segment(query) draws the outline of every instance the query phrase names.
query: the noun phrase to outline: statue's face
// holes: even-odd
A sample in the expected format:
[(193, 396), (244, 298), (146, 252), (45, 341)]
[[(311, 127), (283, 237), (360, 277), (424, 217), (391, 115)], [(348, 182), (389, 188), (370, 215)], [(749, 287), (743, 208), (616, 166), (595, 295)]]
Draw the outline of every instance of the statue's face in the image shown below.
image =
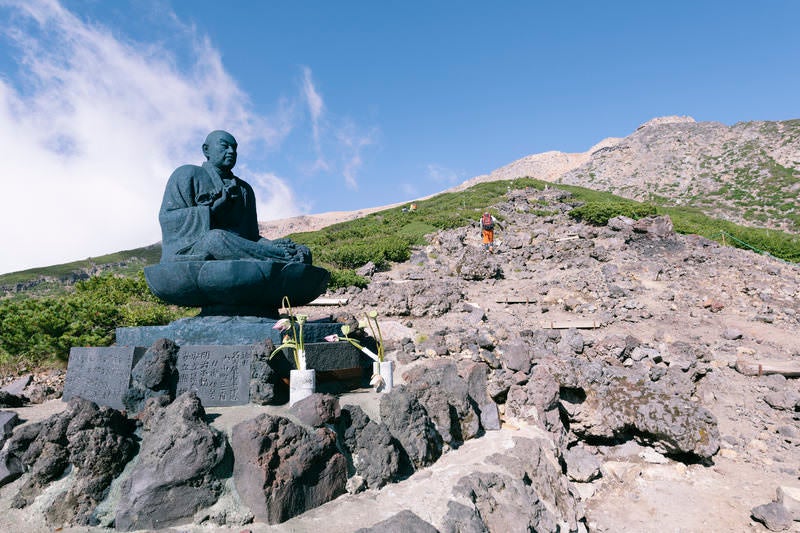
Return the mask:
[(223, 132), (219, 132), (209, 136), (206, 142), (203, 146), (203, 153), (211, 164), (220, 169), (227, 170), (231, 170), (235, 165), (237, 157), (237, 142), (230, 134)]

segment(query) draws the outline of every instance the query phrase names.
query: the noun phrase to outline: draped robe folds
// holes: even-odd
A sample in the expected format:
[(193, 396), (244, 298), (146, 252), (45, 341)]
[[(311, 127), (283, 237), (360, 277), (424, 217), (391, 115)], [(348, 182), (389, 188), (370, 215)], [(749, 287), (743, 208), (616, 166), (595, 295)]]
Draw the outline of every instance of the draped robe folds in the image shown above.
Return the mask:
[[(159, 219), (162, 230), (162, 262), (177, 261), (195, 261), (237, 259), (274, 260), (310, 262), (310, 254), (306, 257), (292, 246), (287, 250), (284, 245), (278, 246), (259, 236), (254, 192), (251, 186), (231, 173), (223, 178), (211, 163), (205, 162), (202, 166), (184, 165), (174, 171), (168, 181), (159, 214)], [(233, 182), (233, 196), (224, 210), (215, 214), (210, 211), (215, 200), (221, 196), (226, 183), (230, 186)]]

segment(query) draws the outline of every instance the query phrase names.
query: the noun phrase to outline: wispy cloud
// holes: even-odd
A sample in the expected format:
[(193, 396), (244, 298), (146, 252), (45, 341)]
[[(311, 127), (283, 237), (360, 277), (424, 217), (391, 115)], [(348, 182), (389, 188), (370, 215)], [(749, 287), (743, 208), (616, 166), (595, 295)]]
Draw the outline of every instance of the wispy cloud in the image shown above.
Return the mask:
[(303, 67), (303, 93), (305, 101), (307, 105), (311, 122), (313, 142), (317, 159), (314, 165), (314, 169), (321, 169), (326, 170), (329, 168), (323, 156), (320, 136), (322, 115), (324, 108), (324, 103), (322, 97), (317, 90), (314, 84), (312, 77), (311, 69), (307, 67)]
[(444, 166), (433, 163), (427, 165), (427, 172), (429, 177), (438, 184), (450, 186), (457, 184), (462, 180), (457, 172)]
[[(127, 42), (115, 37), (109, 29), (79, 19), (54, 0), (5, 0), (0, 8), (9, 14), (1, 34), (16, 48), (20, 71), (15, 77), (0, 72), (0, 149), (4, 162), (2, 177), (5, 202), (0, 214), (4, 252), (0, 257), (0, 272), (45, 265), (152, 243), (160, 239), (157, 212), (166, 178), (178, 164), (201, 161), (200, 145), (206, 133), (223, 125), (251, 145), (276, 146), (293, 127), (287, 102), (279, 103), (275, 117), (254, 114), (248, 98), (224, 68), (219, 53), (207, 39), (175, 21), (175, 32), (182, 32), (192, 59), (188, 67), (181, 68), (173, 54), (157, 45)], [(278, 218), (296, 214), (293, 191), (286, 181), (256, 170), (254, 187), (270, 216), (261, 211), (260, 218)], [(305, 96), (318, 98), (311, 115), (316, 123), (323, 111), (322, 100), (314, 90)]]
[(312, 134), (316, 156), (316, 160), (310, 172), (321, 170), (341, 173), (347, 187), (354, 190), (358, 189), (358, 174), (363, 162), (363, 148), (377, 143), (379, 131), (375, 127), (365, 130), (348, 117), (337, 117), (326, 111), (323, 99), (314, 82), (310, 67), (303, 67), (303, 93), (309, 112), (312, 128)]

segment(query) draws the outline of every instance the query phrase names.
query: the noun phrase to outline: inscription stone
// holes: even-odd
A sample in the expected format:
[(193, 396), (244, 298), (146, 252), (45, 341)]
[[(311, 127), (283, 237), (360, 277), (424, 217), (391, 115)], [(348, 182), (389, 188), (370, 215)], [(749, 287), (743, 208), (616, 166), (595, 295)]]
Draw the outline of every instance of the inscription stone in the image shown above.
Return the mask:
[(241, 405), (249, 403), (249, 393), (252, 361), (254, 347), (250, 345), (185, 345), (180, 347), (177, 358), (178, 381), (176, 395), (189, 391), (194, 391), (205, 407)]
[(136, 362), (142, 357), (147, 349), (142, 347), (122, 346), (110, 347), (71, 347), (62, 400), (67, 401), (74, 397), (80, 397), (100, 405), (107, 406), (120, 410), (124, 410), (122, 399), (130, 384), (131, 371)]

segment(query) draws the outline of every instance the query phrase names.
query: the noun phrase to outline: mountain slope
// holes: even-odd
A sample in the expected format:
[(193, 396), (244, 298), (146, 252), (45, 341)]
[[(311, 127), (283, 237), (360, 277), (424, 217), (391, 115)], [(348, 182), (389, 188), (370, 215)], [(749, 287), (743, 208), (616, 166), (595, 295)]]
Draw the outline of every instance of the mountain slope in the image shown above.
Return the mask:
[(715, 122), (697, 122), (688, 117), (664, 117), (646, 122), (629, 136), (592, 152), (585, 162), (555, 178), (543, 175), (535, 177), (559, 183), (579, 185), (607, 191), (637, 200), (647, 200), (662, 204), (696, 207), (707, 214), (739, 223), (796, 232), (800, 231), (800, 212), (796, 201), (800, 188), (800, 119), (777, 122), (742, 122), (729, 127)]

